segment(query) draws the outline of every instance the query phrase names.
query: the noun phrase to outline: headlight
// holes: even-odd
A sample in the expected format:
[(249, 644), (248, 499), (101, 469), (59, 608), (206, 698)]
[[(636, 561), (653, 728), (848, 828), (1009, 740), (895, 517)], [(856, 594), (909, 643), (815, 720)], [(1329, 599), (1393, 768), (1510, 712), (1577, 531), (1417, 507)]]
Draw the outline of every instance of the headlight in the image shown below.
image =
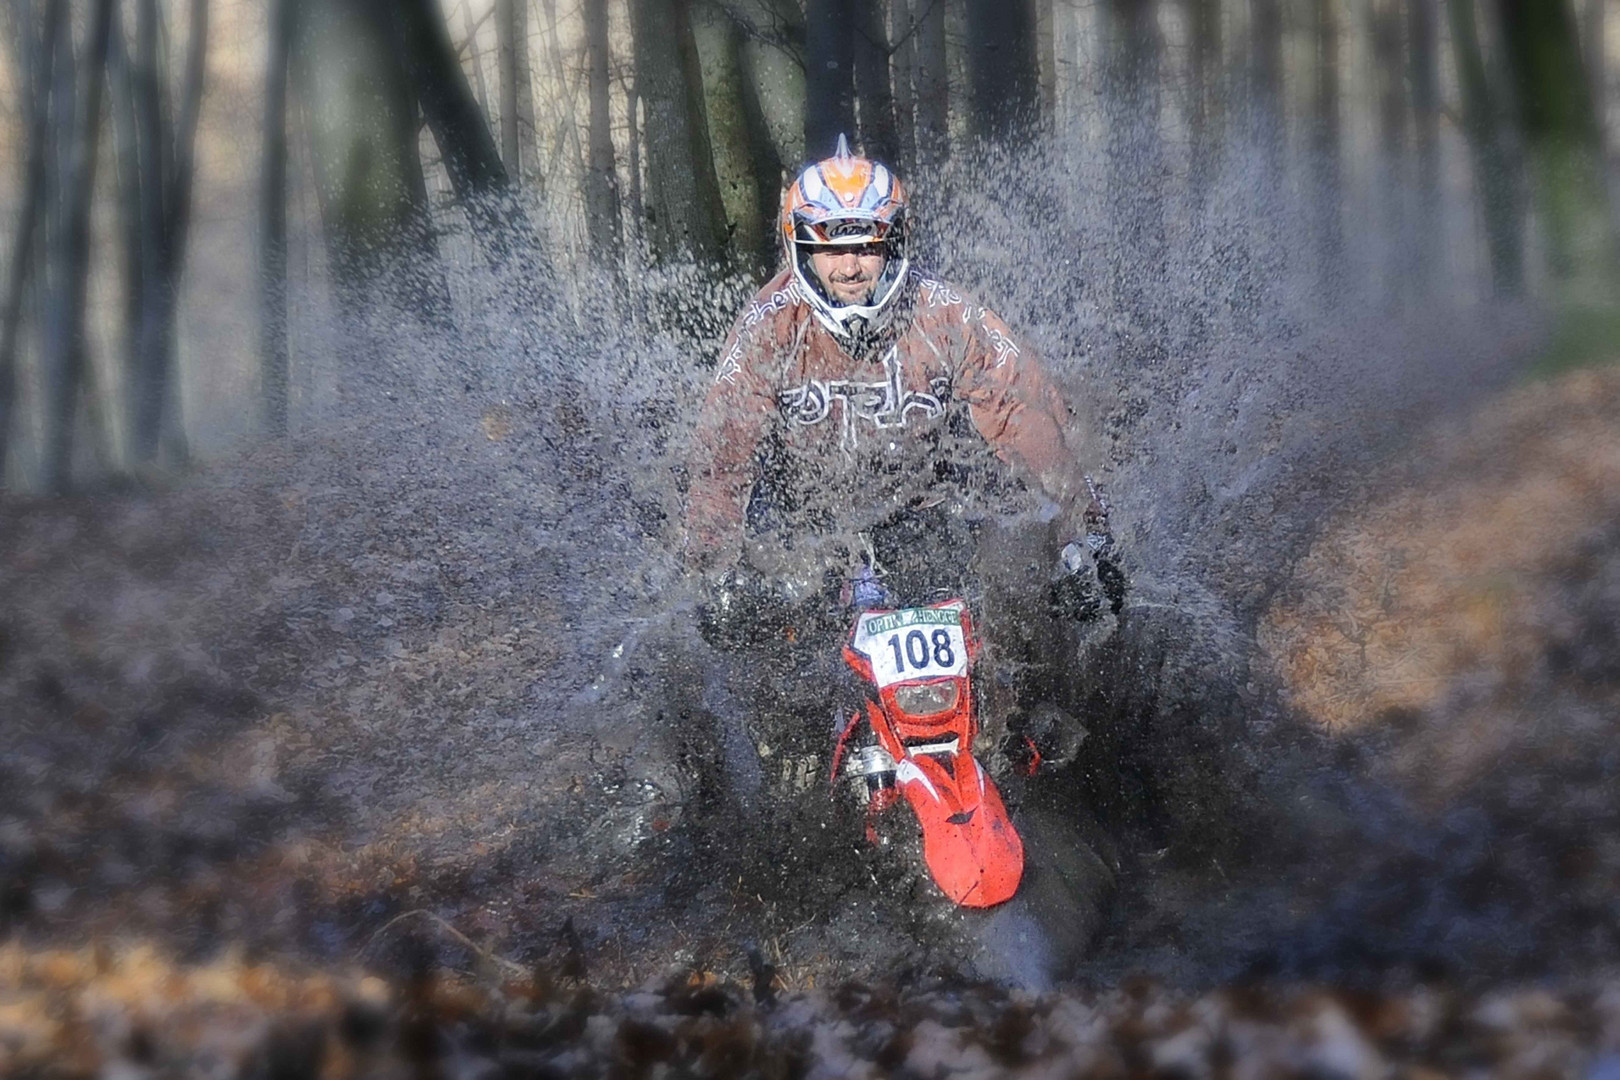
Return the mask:
[(895, 688), (895, 702), (902, 711), (913, 716), (926, 716), (946, 711), (954, 707), (957, 703), (959, 691), (957, 682), (953, 680), (923, 684), (903, 685)]

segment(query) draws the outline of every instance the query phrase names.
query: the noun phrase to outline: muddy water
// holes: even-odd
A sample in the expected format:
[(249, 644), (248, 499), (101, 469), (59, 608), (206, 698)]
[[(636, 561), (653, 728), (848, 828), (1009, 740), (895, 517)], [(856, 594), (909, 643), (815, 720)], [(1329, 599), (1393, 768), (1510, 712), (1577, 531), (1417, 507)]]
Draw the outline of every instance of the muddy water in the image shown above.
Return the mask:
[[(714, 338), (746, 290), (670, 269), (646, 276), (622, 307), (605, 298), (513, 319), (495, 285), (462, 266), (463, 329), (447, 338), (400, 315), (343, 332), (311, 326), (314, 395), (291, 447), (254, 449), (169, 491), (8, 504), (0, 528), (0, 687), (7, 927), (44, 939), (154, 934), (202, 955), (229, 941), (299, 956), (388, 962), (407, 912), (428, 911), (481, 945), (521, 962), (581, 953), (604, 980), (634, 979), (676, 961), (743, 975), (751, 945), (791, 984), (949, 965), (956, 931), (862, 857), (788, 845), (789, 859), (738, 849), (738, 832), (694, 822), (644, 784), (679, 682), (701, 687), (706, 670), (672, 670), (647, 644), (690, 633), (693, 593), (676, 566), (685, 451)], [(1421, 307), (1389, 308), (1374, 275), (1321, 296), (1291, 237), (1306, 214), (1232, 173), (1198, 219), (1172, 209), (1162, 263), (1135, 260), (1101, 172), (1067, 159), (1009, 168), (994, 158), (960, 160), (925, 189), (922, 257), (999, 309), (1041, 353), (1072, 407), (1086, 462), (1107, 487), (1135, 591), (1122, 617), (1076, 636), (1073, 668), (1089, 736), (1057, 790), (1118, 879), (1092, 958), (1068, 974), (1095, 983), (1144, 969), (1196, 985), (1254, 972), (1369, 978), (1526, 971), (1548, 962), (1548, 945), (1602, 939), (1603, 908), (1552, 904), (1562, 881), (1597, 889), (1607, 855), (1563, 842), (1573, 825), (1556, 794), (1570, 776), (1601, 817), (1603, 760), (1561, 750), (1422, 807), (1386, 764), (1420, 753), (1388, 723), (1333, 737), (1311, 718), (1310, 697), (1256, 647), (1256, 625), (1278, 626), (1279, 597), (1341, 587), (1310, 569), (1323, 529), (1403, 479), (1374, 469), (1409, 452), (1413, 431), (1467, 413), (1510, 381), (1532, 338), (1528, 318), (1463, 304), (1469, 282), (1454, 280)], [(1602, 545), (1547, 578), (1600, 624)], [(464, 944), (428, 934), (444, 963), (474, 964)], [(1007, 178), (991, 199), (983, 174)]]

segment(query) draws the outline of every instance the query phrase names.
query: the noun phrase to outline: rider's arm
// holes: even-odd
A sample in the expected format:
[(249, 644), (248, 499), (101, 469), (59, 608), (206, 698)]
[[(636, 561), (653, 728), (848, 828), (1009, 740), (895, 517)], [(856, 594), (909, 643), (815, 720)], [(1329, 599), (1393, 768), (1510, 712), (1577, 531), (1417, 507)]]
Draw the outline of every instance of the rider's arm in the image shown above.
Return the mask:
[(1068, 410), (1030, 349), (1014, 337), (1005, 322), (988, 308), (961, 324), (965, 337), (965, 351), (955, 379), (955, 396), (967, 402), (974, 425), (1001, 458), (1026, 471), (1058, 506), (1080, 535), (1081, 519), (1091, 498), (1084, 476), (1066, 435)]
[(686, 559), (695, 568), (708, 569), (725, 565), (741, 548), (747, 499), (755, 479), (754, 456), (776, 412), (778, 403), (772, 385), (760, 374), (759, 352), (764, 346), (765, 334), (757, 334), (740, 319), (727, 339), (715, 377), (701, 410), (689, 460), (691, 476), (686, 519)]

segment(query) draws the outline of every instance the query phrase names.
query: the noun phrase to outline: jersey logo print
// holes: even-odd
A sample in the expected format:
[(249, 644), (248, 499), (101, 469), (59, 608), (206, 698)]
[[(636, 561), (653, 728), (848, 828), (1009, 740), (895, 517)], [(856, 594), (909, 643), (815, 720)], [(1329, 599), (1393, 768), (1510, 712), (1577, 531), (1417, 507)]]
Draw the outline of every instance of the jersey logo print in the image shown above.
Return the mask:
[(782, 288), (762, 302), (756, 299), (741, 320), (736, 341), (722, 361), (716, 374), (715, 381), (733, 384), (737, 375), (742, 371), (742, 357), (746, 354), (748, 340), (754, 328), (765, 318), (799, 300), (798, 284), (791, 280)]
[(841, 449), (852, 451), (858, 444), (857, 417), (869, 421), (877, 429), (904, 428), (910, 411), (919, 409), (926, 419), (936, 419), (945, 412), (940, 395), (947, 389), (942, 385), (931, 384), (932, 393), (905, 390), (901, 382), (901, 367), (896, 348), (891, 346), (883, 360), (886, 377), (882, 383), (863, 383), (846, 380), (810, 380), (801, 386), (783, 390), (778, 397), (783, 417), (789, 422), (804, 426), (816, 425), (828, 420), (837, 403), (843, 428), (840, 439)]
[(990, 339), (996, 359), (994, 367), (999, 368), (1003, 366), (1009, 358), (1016, 358), (1019, 354), (1019, 350), (1016, 344), (1005, 334), (994, 326), (985, 325), (985, 329)]
[(1009, 359), (1016, 358), (1019, 354), (1018, 345), (1006, 334), (986, 321), (991, 311), (982, 305), (968, 303), (962, 295), (943, 282), (918, 275), (918, 283), (930, 308), (962, 306), (961, 319), (964, 325), (976, 320), (983, 326), (990, 341), (995, 358), (995, 369), (1004, 366)]

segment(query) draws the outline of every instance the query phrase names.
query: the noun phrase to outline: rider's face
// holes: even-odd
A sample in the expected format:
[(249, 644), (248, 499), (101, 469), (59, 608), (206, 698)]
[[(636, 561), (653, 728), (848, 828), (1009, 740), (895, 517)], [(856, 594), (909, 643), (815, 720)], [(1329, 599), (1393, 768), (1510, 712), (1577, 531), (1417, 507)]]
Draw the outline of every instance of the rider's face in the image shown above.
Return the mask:
[(811, 266), (830, 298), (841, 305), (855, 305), (867, 303), (886, 262), (883, 244), (874, 244), (824, 247), (813, 251), (810, 257)]

